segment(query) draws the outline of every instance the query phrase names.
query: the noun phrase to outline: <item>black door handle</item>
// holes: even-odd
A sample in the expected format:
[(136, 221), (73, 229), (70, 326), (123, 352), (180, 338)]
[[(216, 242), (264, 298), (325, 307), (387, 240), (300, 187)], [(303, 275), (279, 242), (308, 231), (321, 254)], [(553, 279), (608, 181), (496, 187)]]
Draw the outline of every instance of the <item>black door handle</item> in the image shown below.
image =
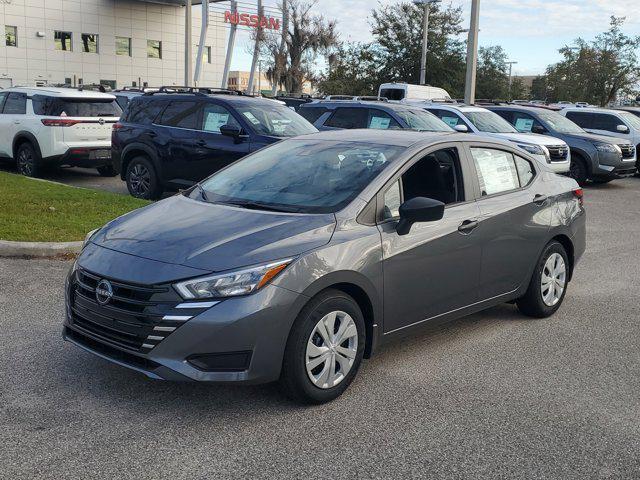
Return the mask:
[(546, 195), (541, 194), (537, 194), (534, 196), (533, 203), (540, 206), (541, 206), (546, 202), (548, 198)]
[(152, 138), (153, 138), (157, 137), (157, 133), (153, 131), (149, 131), (148, 133), (147, 131), (148, 136)]
[(202, 140), (197, 140), (195, 143), (196, 145), (200, 147), (204, 147), (206, 145), (206, 141)]
[(462, 222), (458, 228), (458, 231), (463, 234), (470, 234), (474, 229), (478, 227), (479, 223), (477, 220), (466, 220)]

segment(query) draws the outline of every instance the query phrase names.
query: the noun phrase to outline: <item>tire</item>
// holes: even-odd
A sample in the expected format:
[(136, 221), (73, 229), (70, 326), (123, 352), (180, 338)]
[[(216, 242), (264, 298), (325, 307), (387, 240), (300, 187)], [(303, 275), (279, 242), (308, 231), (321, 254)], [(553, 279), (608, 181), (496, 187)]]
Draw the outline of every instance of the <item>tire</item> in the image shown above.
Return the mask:
[(127, 167), (125, 178), (128, 190), (131, 195), (137, 198), (152, 200), (158, 199), (162, 196), (163, 190), (160, 180), (153, 165), (149, 159), (143, 156), (139, 156), (132, 159), (129, 163)]
[(569, 175), (571, 178), (575, 179), (577, 183), (581, 186), (585, 185), (588, 178), (588, 171), (586, 165), (584, 161), (581, 157), (577, 155), (573, 155), (571, 159)]
[[(280, 382), (281, 387), (286, 395), (298, 402), (308, 404), (321, 404), (335, 399), (345, 391), (356, 375), (364, 354), (366, 330), (363, 315), (356, 302), (349, 295), (337, 290), (326, 290), (315, 297), (303, 308), (293, 325), (286, 345)], [(333, 335), (326, 341), (328, 329), (321, 335), (322, 325), (334, 326)], [(343, 331), (342, 342), (334, 337)]]
[(16, 153), (16, 164), (18, 172), (23, 175), (29, 177), (40, 177), (44, 170), (41, 157), (31, 143), (25, 142), (20, 145)]
[(117, 176), (119, 172), (111, 165), (104, 165), (106, 166), (97, 167), (97, 170), (100, 176), (105, 177), (112, 177)]
[[(537, 318), (545, 318), (554, 314), (560, 307), (565, 297), (568, 285), (569, 262), (565, 248), (558, 241), (552, 241), (546, 246), (537, 263), (525, 295), (516, 301), (519, 311), (525, 315)], [(543, 284), (543, 277), (553, 279)], [(560, 285), (563, 291), (558, 292)], [(550, 293), (550, 288), (555, 290)]]

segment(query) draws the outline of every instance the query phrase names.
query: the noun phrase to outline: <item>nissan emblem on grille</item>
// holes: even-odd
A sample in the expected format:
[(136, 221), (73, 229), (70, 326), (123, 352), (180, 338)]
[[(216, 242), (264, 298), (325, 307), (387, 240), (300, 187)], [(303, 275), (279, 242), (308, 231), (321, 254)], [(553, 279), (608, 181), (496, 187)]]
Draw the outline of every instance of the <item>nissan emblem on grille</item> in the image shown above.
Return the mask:
[(113, 296), (113, 289), (111, 283), (107, 280), (102, 279), (97, 285), (95, 290), (95, 294), (97, 302), (101, 305), (106, 305), (110, 301)]
[(105, 120), (102, 118), (101, 117), (98, 121), (98, 122), (100, 125), (104, 125), (105, 124)]

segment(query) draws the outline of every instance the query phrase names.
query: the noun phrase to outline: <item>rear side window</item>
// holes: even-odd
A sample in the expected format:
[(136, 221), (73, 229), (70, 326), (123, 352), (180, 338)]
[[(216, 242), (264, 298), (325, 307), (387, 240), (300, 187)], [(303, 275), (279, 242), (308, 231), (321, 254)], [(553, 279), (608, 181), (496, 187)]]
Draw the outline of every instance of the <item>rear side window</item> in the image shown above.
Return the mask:
[(3, 111), (4, 114), (26, 114), (26, 104), (27, 98), (26, 94), (10, 92), (7, 97), (4, 104)]
[(364, 108), (337, 108), (329, 119), (326, 121), (325, 126), (344, 129), (367, 128), (368, 110)]
[(51, 116), (88, 117), (120, 117), (122, 110), (115, 100), (80, 99), (72, 98), (54, 97), (42, 95), (34, 95), (32, 100), (34, 112), (37, 115)]
[(164, 111), (159, 122), (160, 125), (188, 129), (197, 129), (200, 109), (198, 102), (186, 101), (172, 101)]
[(132, 123), (146, 125), (153, 123), (167, 104), (166, 102), (158, 101), (149, 101), (145, 99), (145, 101), (137, 101), (135, 99), (129, 102), (126, 121)]
[(4, 105), (6, 98), (8, 95), (8, 93), (0, 93), (0, 113), (2, 113)]
[(592, 128), (593, 122), (593, 118), (591, 114), (584, 112), (572, 112), (566, 112), (566, 117), (584, 129), (588, 129)]
[(328, 109), (323, 107), (306, 107), (302, 106), (298, 111), (301, 116), (311, 123), (315, 123), (324, 113), (328, 111)]

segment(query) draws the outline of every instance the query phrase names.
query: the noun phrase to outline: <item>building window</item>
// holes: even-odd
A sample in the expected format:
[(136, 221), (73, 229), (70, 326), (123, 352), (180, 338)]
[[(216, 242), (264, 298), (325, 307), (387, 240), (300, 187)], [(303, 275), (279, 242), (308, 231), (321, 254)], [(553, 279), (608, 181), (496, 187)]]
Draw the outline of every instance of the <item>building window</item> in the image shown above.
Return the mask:
[(98, 40), (98, 34), (90, 34), (84, 33), (81, 35), (82, 43), (82, 51), (85, 53), (98, 53), (98, 47), (99, 49)]
[(55, 30), (54, 35), (55, 46), (56, 50), (68, 51), (72, 51), (72, 32), (56, 31)]
[(103, 80), (101, 78), (100, 82), (100, 85), (103, 86), (109, 87), (111, 90), (115, 90), (116, 88), (116, 81), (114, 80)]
[(153, 58), (162, 59), (162, 42), (155, 40), (147, 40), (147, 58)]
[[(212, 63), (211, 50), (211, 46), (205, 46), (203, 50), (203, 54), (202, 63), (205, 64), (210, 64)], [(196, 62), (197, 60), (197, 53), (200, 45), (196, 45)]]
[(17, 47), (17, 27), (15, 26), (8, 26), (8, 24), (5, 28), (6, 46)]
[(116, 55), (125, 56), (131, 56), (131, 38), (125, 37), (119, 37), (117, 36), (115, 40)]

